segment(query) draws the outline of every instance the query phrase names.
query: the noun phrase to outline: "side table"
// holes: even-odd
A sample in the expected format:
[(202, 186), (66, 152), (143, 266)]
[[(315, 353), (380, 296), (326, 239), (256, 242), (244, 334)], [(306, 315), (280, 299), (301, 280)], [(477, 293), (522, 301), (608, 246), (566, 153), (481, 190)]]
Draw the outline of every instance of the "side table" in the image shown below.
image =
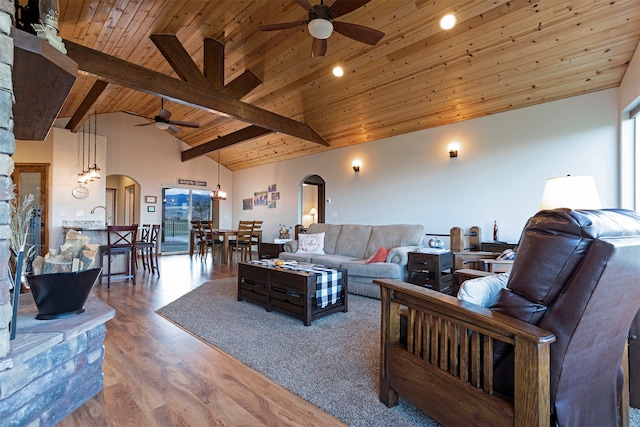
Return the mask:
[(258, 252), (259, 259), (267, 259), (278, 258), (279, 254), (284, 251), (284, 243), (261, 242), (259, 245)]
[(451, 252), (437, 253), (409, 252), (408, 257), (408, 281), (413, 284), (421, 286), (451, 295), (456, 295), (458, 289), (453, 280), (453, 257)]

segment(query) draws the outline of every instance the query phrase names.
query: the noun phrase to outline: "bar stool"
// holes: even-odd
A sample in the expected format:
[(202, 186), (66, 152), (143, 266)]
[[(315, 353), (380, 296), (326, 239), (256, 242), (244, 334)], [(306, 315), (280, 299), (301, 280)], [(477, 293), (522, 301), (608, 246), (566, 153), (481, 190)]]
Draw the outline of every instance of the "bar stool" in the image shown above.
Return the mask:
[(140, 228), (140, 239), (136, 240), (136, 249), (137, 253), (136, 260), (136, 268), (138, 267), (137, 263), (138, 255), (140, 256), (142, 263), (143, 268), (146, 272), (148, 266), (151, 270), (148, 254), (151, 246), (150, 240), (151, 226), (150, 224), (143, 224)]
[[(124, 255), (128, 257), (127, 264), (127, 270), (121, 278), (132, 278), (134, 287), (136, 278), (136, 239), (138, 226), (137, 224), (128, 226), (107, 226), (107, 245), (100, 246), (100, 267), (102, 268), (105, 254), (108, 258), (107, 271), (107, 287), (110, 288), (112, 255)], [(102, 278), (104, 275), (104, 268), (103, 272), (100, 276), (100, 284), (102, 284)]]

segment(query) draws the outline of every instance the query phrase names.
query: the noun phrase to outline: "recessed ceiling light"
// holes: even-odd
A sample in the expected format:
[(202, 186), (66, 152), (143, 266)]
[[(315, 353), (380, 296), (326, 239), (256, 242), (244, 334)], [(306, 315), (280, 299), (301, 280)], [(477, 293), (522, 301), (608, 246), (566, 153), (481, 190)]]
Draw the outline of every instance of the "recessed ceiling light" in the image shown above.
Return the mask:
[(333, 75), (337, 77), (341, 77), (344, 75), (344, 71), (342, 67), (338, 66), (335, 66), (332, 71)]
[(441, 18), (440, 23), (440, 27), (445, 30), (447, 30), (451, 29), (456, 25), (457, 19), (454, 14), (446, 14)]

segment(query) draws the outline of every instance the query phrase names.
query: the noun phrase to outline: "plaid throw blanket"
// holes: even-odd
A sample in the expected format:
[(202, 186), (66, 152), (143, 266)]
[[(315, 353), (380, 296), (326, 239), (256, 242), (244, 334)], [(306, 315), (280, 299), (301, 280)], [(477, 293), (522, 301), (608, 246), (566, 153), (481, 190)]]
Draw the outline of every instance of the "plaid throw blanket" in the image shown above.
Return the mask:
[(341, 292), (341, 287), (342, 272), (338, 270), (317, 266), (305, 271), (316, 274), (316, 300), (318, 308), (325, 308), (329, 303), (334, 304), (337, 302)]

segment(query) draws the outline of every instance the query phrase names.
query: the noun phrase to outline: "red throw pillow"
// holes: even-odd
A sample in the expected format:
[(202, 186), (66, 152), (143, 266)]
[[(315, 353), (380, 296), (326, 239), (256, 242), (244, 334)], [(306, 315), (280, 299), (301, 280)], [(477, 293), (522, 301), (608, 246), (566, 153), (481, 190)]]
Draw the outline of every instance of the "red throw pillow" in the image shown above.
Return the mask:
[(373, 255), (369, 258), (367, 259), (366, 264), (368, 264), (376, 262), (385, 262), (388, 254), (389, 250), (383, 247), (379, 247), (378, 251)]

